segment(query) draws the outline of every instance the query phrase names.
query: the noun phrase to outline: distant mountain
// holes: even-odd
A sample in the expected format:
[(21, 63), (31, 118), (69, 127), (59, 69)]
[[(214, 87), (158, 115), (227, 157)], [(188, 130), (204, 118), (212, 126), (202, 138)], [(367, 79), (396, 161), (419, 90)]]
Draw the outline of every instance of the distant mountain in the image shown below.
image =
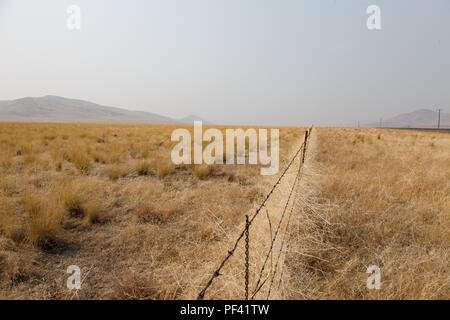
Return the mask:
[(196, 121), (202, 121), (202, 124), (205, 125), (212, 125), (212, 123), (206, 120), (202, 119), (202, 118), (195, 115), (190, 115), (188, 116), (178, 120), (179, 123), (186, 124), (193, 124), (195, 120)]
[(177, 123), (176, 120), (153, 113), (140, 111), (132, 111), (124, 109), (99, 105), (91, 102), (54, 96), (46, 96), (35, 98), (30, 97), (7, 101), (0, 101), (0, 121), (18, 121), (41, 122), (81, 122), (114, 123)]
[[(389, 119), (382, 119), (382, 127), (401, 128), (437, 128), (438, 117), (438, 113), (435, 111), (427, 109), (422, 109), (409, 113), (401, 114)], [(440, 124), (441, 128), (450, 128), (450, 114), (441, 111), (441, 119)], [(379, 122), (377, 123), (372, 123), (367, 126), (371, 127), (379, 127)]]

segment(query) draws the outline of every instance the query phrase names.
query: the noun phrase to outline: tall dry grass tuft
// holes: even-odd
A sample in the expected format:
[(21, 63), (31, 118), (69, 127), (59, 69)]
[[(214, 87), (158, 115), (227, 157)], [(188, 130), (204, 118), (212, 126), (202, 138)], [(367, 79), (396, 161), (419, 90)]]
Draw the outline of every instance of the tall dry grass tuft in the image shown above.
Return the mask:
[(149, 170), (150, 164), (148, 161), (141, 161), (137, 164), (136, 168), (136, 172), (139, 174), (137, 175), (145, 175), (149, 174)]
[(154, 158), (152, 163), (151, 165), (156, 171), (156, 175), (159, 179), (163, 179), (168, 175), (173, 172), (175, 167), (171, 161), (171, 160), (166, 157), (161, 156), (157, 156), (159, 157)]
[(23, 221), (20, 216), (16, 213), (16, 209), (14, 205), (11, 201), (6, 198), (0, 198), (0, 231), (8, 238), (18, 242), (22, 241), (25, 237), (25, 229), (23, 225)]
[(209, 165), (203, 164), (201, 165), (196, 165), (193, 170), (196, 177), (202, 180), (204, 180), (212, 176), (216, 170), (216, 166), (212, 165)]
[(28, 240), (34, 245), (45, 248), (54, 245), (57, 241), (57, 237), (60, 230), (64, 212), (62, 204), (58, 201), (54, 201), (47, 199), (48, 195), (44, 195), (33, 192), (29, 192), (24, 196), (23, 201), (24, 208), (28, 215)]
[(88, 155), (84, 152), (84, 150), (77, 148), (72, 151), (72, 159), (74, 166), (78, 169), (80, 173), (84, 174), (88, 174), (91, 166), (91, 160)]
[(107, 176), (110, 180), (115, 181), (126, 176), (128, 173), (128, 169), (122, 165), (112, 164), (113, 165), (108, 165), (105, 170), (105, 172)]
[(83, 186), (74, 182), (67, 181), (63, 181), (62, 183), (57, 186), (57, 193), (61, 201), (66, 212), (71, 216), (84, 216), (84, 210), (83, 206), (84, 202), (83, 190)]
[(83, 211), (86, 221), (90, 224), (99, 223), (97, 222), (102, 222), (104, 218), (102, 206), (98, 199), (94, 199), (96, 200), (90, 200), (86, 202), (83, 206)]

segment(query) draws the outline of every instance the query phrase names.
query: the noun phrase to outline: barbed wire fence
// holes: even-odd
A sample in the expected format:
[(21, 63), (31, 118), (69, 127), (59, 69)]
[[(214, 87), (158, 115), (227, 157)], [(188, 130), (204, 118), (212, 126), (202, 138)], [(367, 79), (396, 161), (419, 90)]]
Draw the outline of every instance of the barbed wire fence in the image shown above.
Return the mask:
[[(299, 158), (299, 166), (293, 183), (274, 234), (271, 233), (270, 245), (265, 257), (264, 262), (257, 276), (256, 284), (251, 294), (250, 299), (254, 299), (270, 278), (270, 282), (266, 298), (269, 299), (278, 268), (281, 268), (279, 282), (277, 288), (280, 287), (284, 270), (280, 265), (281, 257), (285, 245), (289, 248), (289, 229), (292, 213), (293, 213), (297, 197), (295, 190), (301, 178), (303, 165), (305, 161), (309, 139), (312, 131), (312, 126), (305, 133), (304, 141), (298, 149), (276, 182), (272, 187), (256, 210), (254, 214), (250, 217), (246, 214), (246, 221), (244, 229), (242, 230), (234, 243), (233, 247), (228, 251), (226, 255), (197, 296), (197, 300), (203, 300), (207, 291), (210, 287), (215, 279), (221, 275), (221, 271), (230, 258), (233, 256), (237, 249), (241, 240), (245, 237), (245, 262), (244, 260), (245, 269), (244, 296), (245, 300), (249, 300), (249, 269), (250, 247), (249, 243), (250, 235), (250, 227), (266, 204), (285, 176), (297, 158)], [(268, 260), (273, 254), (275, 247), (275, 243), (278, 237), (283, 222), (286, 217), (288, 218), (286, 225), (277, 254), (275, 265), (263, 280), (264, 273)]]

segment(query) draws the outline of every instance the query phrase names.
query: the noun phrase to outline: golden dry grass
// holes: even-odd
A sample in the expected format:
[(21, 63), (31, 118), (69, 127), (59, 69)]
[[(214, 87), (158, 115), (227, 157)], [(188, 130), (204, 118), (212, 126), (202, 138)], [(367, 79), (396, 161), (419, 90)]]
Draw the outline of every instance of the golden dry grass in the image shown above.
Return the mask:
[[(244, 226), (245, 214), (252, 214), (278, 176), (262, 177), (258, 166), (224, 165), (173, 165), (170, 161), (170, 134), (177, 126), (158, 125), (30, 124), (0, 123), (0, 290), (0, 298), (74, 299), (173, 299), (194, 298), (230, 248)], [(313, 132), (290, 229), (290, 245), (282, 262), (283, 275), (280, 288), (273, 289), (271, 299), (372, 299), (449, 298), (450, 135), (430, 132), (365, 129), (335, 129), (317, 128)], [(250, 287), (254, 285), (297, 170), (294, 166), (251, 228)], [(243, 298), (243, 246), (239, 248), (207, 292), (207, 299)], [(280, 132), (280, 172), (303, 140), (303, 128), (282, 128)], [(66, 288), (66, 267), (74, 264), (80, 266), (84, 280), (82, 289), (75, 294)], [(381, 290), (366, 289), (367, 267), (374, 264), (381, 268)], [(270, 282), (276, 256), (271, 256), (264, 277)], [(266, 285), (256, 298), (266, 298)]]
[[(222, 258), (231, 239), (235, 237), (248, 212), (257, 204), (273, 177), (266, 179), (260, 175), (259, 166), (241, 165), (212, 166), (172, 165), (169, 154), (174, 144), (170, 140), (170, 135), (177, 126), (161, 125), (36, 124), (18, 123), (0, 123), (0, 285), (0, 298), (70, 299), (75, 298), (161, 299), (195, 298), (211, 269)], [(79, 265), (85, 278), (82, 289), (75, 294), (66, 288), (66, 268), (71, 265)], [(282, 128), (280, 157), (284, 162), (292, 145), (301, 139), (302, 133), (299, 128)], [(224, 292), (220, 285), (211, 290), (211, 297), (227, 297), (241, 295), (240, 267), (229, 273), (235, 275), (233, 289)], [(184, 126), (191, 131), (193, 126)]]
[[(315, 132), (313, 158), (306, 180), (308, 185), (304, 194), (306, 198), (299, 211), (299, 216), (292, 231), (295, 242), (288, 255), (287, 261), (289, 276), (286, 280), (285, 297), (297, 299), (450, 299), (450, 287), (450, 134), (444, 133), (379, 129), (332, 129), (318, 128)], [(372, 264), (381, 268), (381, 290), (366, 289), (367, 268)]]

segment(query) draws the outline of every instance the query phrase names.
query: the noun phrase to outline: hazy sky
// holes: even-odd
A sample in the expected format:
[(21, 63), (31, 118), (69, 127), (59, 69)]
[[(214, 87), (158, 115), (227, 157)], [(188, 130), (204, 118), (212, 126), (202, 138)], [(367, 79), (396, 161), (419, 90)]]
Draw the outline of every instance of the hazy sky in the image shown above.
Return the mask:
[[(450, 110), (450, 0), (370, 0), (176, 0), (38, 0), (0, 0), (0, 100), (31, 96), (56, 95), (87, 100), (106, 105), (149, 111), (176, 118), (194, 114), (216, 123), (276, 125), (345, 125), (368, 122), (421, 108)], [(66, 9), (71, 3), (81, 7), (81, 31), (68, 31)], [(368, 31), (366, 9), (373, 3), (381, 8), (381, 31)]]

